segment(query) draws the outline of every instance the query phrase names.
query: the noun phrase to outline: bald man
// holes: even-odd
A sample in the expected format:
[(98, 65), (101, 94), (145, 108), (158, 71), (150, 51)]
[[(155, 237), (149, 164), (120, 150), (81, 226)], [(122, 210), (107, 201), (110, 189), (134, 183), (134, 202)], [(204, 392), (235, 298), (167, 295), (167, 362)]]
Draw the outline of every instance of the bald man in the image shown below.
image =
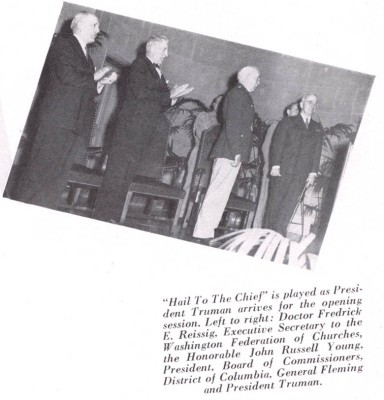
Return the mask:
[(248, 162), (251, 158), (253, 123), (255, 113), (253, 100), (250, 93), (254, 91), (260, 82), (260, 70), (254, 66), (247, 66), (240, 70), (237, 76), (238, 84), (229, 91), (224, 101), (223, 108), (223, 125), (218, 139), (211, 154), (214, 159), (214, 163), (210, 183), (197, 219), (193, 234), (194, 238), (204, 241), (214, 238), (214, 232), (219, 224), (240, 168), (242, 162)]
[(318, 101), (317, 95), (311, 94), (304, 96), (300, 103), (301, 114), (288, 118), (284, 118), (277, 127), (274, 134), (270, 150), (270, 186), (264, 223), (264, 227), (275, 231), (285, 236), (297, 204), (305, 187), (313, 184), (318, 172), (321, 154), (323, 138), (323, 130), (321, 124), (313, 120), (312, 116), (316, 108)]

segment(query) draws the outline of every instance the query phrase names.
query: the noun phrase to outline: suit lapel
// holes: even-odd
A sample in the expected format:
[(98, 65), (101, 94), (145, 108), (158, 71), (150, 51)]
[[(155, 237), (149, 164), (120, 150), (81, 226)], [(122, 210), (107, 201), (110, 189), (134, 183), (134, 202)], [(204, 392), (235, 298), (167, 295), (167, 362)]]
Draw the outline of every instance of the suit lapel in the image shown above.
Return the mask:
[(294, 121), (294, 124), (297, 130), (306, 130), (306, 126), (303, 119), (301, 115), (300, 114), (298, 115), (293, 117), (289, 117)]
[(87, 61), (87, 59), (85, 55), (79, 42), (73, 34), (71, 37), (71, 39), (72, 45), (74, 49), (79, 56), (80, 57), (81, 55), (83, 60)]
[(253, 104), (253, 102), (252, 98), (250, 94), (246, 89), (241, 83), (238, 83), (239, 86), (241, 90), (244, 94), (246, 98), (248, 103), (251, 104)]
[(88, 55), (88, 57), (87, 61), (89, 68), (93, 71), (91, 72), (95, 72), (95, 69), (92, 58)]
[[(160, 77), (155, 67), (151, 61), (145, 56), (144, 58), (148, 69), (152, 75), (158, 79), (160, 79)], [(162, 76), (163, 78), (163, 73)]]
[(314, 128), (314, 122), (312, 118), (311, 118), (309, 123), (308, 130), (309, 131), (313, 132)]
[(317, 123), (311, 118), (309, 123), (308, 130), (305, 123), (301, 115), (300, 114), (298, 115), (293, 117), (289, 117), (294, 121), (294, 125), (297, 131), (302, 133), (302, 134), (306, 136), (316, 134), (318, 128), (317, 127)]
[(160, 88), (167, 89), (168, 87), (166, 80), (163, 73), (161, 75), (161, 77), (160, 77), (158, 72), (157, 72), (156, 68), (150, 60), (145, 56), (144, 58), (147, 66), (148, 70), (155, 80), (159, 86)]
[(308, 128), (308, 132), (313, 135), (313, 134), (317, 134), (318, 130), (318, 123), (311, 118), (310, 121)]
[(71, 42), (74, 50), (77, 54), (82, 63), (85, 66), (94, 72), (94, 65), (92, 60), (90, 56), (88, 54), (88, 59), (84, 53), (82, 48), (79, 42), (73, 34), (71, 37)]

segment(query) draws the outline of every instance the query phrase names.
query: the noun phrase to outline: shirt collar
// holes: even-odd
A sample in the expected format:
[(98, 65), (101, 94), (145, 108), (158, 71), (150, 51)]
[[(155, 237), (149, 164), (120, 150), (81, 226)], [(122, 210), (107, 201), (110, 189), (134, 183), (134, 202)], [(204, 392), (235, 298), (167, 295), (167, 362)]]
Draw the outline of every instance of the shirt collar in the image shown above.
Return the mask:
[(305, 115), (302, 111), (300, 114), (304, 122), (304, 123), (308, 120), (309, 123), (311, 120), (311, 116)]
[(148, 56), (146, 56), (149, 61), (153, 64), (159, 65), (157, 64)]
[(159, 65), (155, 63), (147, 56), (146, 56), (147, 58), (152, 64), (155, 68), (157, 73), (158, 74), (161, 79), (162, 77), (162, 73)]
[(246, 89), (244, 85), (239, 82), (237, 83), (237, 87), (248, 93), (249, 93), (247, 89)]
[(78, 41), (85, 55), (87, 55), (87, 45), (78, 35), (74, 34), (74, 35)]

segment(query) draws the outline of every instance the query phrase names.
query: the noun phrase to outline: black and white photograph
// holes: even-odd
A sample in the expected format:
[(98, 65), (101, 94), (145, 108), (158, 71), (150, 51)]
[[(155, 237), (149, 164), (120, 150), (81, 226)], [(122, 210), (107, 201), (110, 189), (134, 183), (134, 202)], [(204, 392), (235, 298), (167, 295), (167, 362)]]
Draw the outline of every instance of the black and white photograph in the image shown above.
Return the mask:
[(0, 398), (8, 400), (125, 399), (219, 399), (302, 400), (383, 399), (382, 372), (383, 347), (382, 254), (384, 210), (382, 192), (384, 134), (382, 125), (384, 8), (379, 0), (267, 0), (161, 0), (126, 1), (116, 0), (36, 1), (16, 0), (1, 3), (3, 36), (0, 69)]
[(60, 13), (4, 194), (6, 198), (116, 224), (309, 269), (314, 268), (331, 215), (341, 178), (361, 123), (374, 79), (372, 75), (319, 63), (264, 49), (253, 47), (65, 2)]

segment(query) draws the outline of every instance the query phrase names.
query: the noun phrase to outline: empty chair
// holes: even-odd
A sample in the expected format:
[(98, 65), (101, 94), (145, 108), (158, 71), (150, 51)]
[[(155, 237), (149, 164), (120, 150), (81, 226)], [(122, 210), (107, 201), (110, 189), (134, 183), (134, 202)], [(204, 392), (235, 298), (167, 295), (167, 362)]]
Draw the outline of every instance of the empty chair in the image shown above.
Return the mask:
[[(183, 177), (185, 174), (185, 163), (172, 160), (172, 158), (168, 158), (163, 168), (162, 180), (168, 180), (168, 183), (145, 176), (136, 176), (129, 188), (124, 205), (120, 220), (120, 224), (141, 228), (160, 233), (163, 228), (167, 229), (169, 234), (176, 237), (178, 233), (178, 224), (181, 210), (182, 202), (185, 196), (185, 192), (182, 188)], [(146, 202), (144, 206), (138, 207), (138, 201), (134, 202), (134, 197), (139, 197)], [(161, 206), (156, 208), (156, 204)]]
[(105, 169), (106, 159), (103, 154), (102, 148), (96, 147), (89, 147), (87, 153), (87, 158), (86, 165), (78, 164), (74, 164), (69, 172), (66, 188), (60, 205), (58, 209), (65, 212), (91, 217), (94, 210), (97, 194), (101, 186), (103, 178), (103, 174)]

